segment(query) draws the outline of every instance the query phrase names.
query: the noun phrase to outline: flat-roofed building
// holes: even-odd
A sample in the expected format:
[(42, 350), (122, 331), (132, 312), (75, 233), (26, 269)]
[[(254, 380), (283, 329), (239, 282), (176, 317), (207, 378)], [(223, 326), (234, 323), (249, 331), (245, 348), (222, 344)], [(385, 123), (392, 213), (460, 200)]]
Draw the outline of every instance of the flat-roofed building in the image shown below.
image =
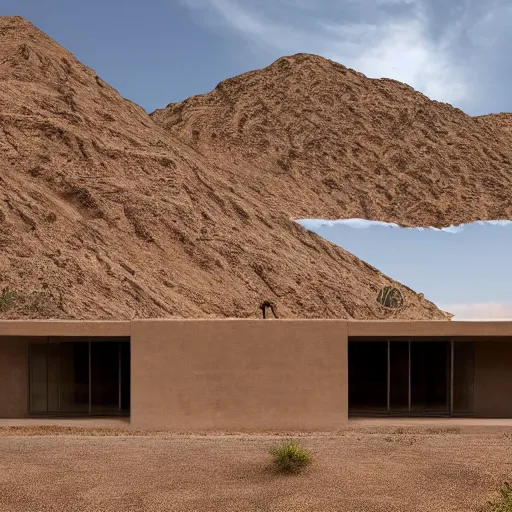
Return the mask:
[(493, 418), (512, 418), (512, 322), (387, 321), (307, 320), (161, 320), (152, 319), (127, 321), (0, 321), (0, 418), (112, 416), (128, 416), (134, 428), (181, 431), (236, 430), (331, 430), (345, 427), (349, 416), (451, 416)]

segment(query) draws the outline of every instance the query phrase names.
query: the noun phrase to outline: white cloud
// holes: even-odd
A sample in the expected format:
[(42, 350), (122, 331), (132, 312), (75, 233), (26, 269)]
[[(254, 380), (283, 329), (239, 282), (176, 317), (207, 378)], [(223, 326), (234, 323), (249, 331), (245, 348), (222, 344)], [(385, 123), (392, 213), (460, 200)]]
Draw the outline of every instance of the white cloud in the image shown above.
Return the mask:
[[(407, 83), (433, 99), (460, 105), (470, 98), (472, 91), (472, 83), (464, 69), (450, 51), (452, 42), (462, 28), (455, 23), (435, 39), (428, 34), (429, 20), (424, 0), (378, 0), (365, 4), (366, 20), (358, 16), (357, 21), (344, 21), (343, 8), (355, 3), (349, 0), (338, 3), (338, 16), (329, 17), (320, 11), (308, 12), (306, 20), (301, 23), (292, 15), (314, 5), (313, 0), (301, 0), (301, 8), (287, 16), (283, 13), (290, 8), (288, 0), (261, 1), (257, 2), (243, 0), (183, 0), (187, 5), (212, 11), (224, 25), (262, 50), (273, 50), (281, 55), (301, 52), (316, 53), (346, 65), (375, 78), (388, 77)], [(388, 14), (381, 10), (384, 4), (405, 7), (401, 16)], [(328, 2), (318, 2), (319, 5), (333, 5)], [(284, 8), (280, 15), (278, 7)]]
[(470, 303), (466, 304), (462, 303), (448, 304), (438, 304), (439, 308), (445, 311), (448, 311), (455, 315), (453, 319), (458, 321), (467, 320), (512, 320), (512, 303), (484, 302), (482, 303)]
[[(443, 43), (436, 43), (427, 38), (425, 21), (419, 16), (415, 19), (394, 22), (386, 25), (341, 25), (337, 27), (338, 34), (331, 42), (332, 49), (323, 52), (326, 57), (339, 61), (373, 78), (392, 78), (408, 84), (421, 91), (430, 98), (455, 104), (460, 103), (467, 99), (471, 91), (464, 69), (454, 62)], [(334, 34), (333, 26), (329, 31)]]
[(333, 227), (337, 225), (344, 225), (356, 229), (366, 229), (377, 226), (382, 227), (400, 227), (396, 224), (379, 221), (373, 221), (365, 219), (355, 218), (349, 219), (334, 220), (316, 219), (299, 219), (297, 222), (307, 229), (314, 230), (323, 227)]
[[(237, 0), (181, 0), (185, 5), (197, 11), (204, 11), (213, 12), (223, 25), (261, 48), (273, 49), (291, 53), (296, 52), (295, 48), (304, 42), (305, 36), (309, 44), (312, 42), (311, 34), (306, 34), (292, 26), (267, 17), (262, 13), (260, 8), (248, 6)], [(309, 2), (303, 2), (301, 9), (307, 10)], [(210, 24), (215, 21), (209, 16), (204, 19)], [(280, 5), (286, 4), (287, 0), (277, 0)]]
[(500, 220), (478, 221), (468, 224), (452, 225), (444, 228), (428, 227), (407, 227), (401, 228), (398, 224), (357, 218), (352, 218), (348, 219), (331, 220), (321, 219), (299, 219), (296, 221), (306, 228), (312, 230), (324, 227), (333, 227), (337, 225), (343, 225), (357, 229), (366, 229), (376, 227), (398, 228), (404, 230), (423, 231), (428, 230), (437, 231), (454, 234), (460, 233), (464, 230), (466, 226), (477, 225), (482, 225), (509, 226), (512, 222), (508, 220)]

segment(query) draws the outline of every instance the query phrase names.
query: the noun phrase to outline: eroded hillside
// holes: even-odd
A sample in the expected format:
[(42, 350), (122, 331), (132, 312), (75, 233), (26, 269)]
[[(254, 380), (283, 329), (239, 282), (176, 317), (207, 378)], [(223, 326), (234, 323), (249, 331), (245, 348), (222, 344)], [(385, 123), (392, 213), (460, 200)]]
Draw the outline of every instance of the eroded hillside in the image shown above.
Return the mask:
[[(407, 305), (399, 312), (388, 311), (375, 301), (380, 288), (389, 284), (401, 286), (357, 258), (298, 226), (289, 216), (288, 190), (270, 187), (265, 174), (256, 172), (250, 180), (222, 166), (222, 158), (212, 160), (157, 124), (143, 109), (124, 99), (90, 69), (23, 18), (0, 17), (0, 291), (0, 318), (49, 318), (216, 317), (259, 317), (261, 300), (275, 300), (281, 317), (366, 318), (447, 318), (435, 305), (402, 286)], [(261, 191), (270, 188), (272, 201)]]
[(512, 176), (511, 116), (506, 114), (473, 118), (447, 104), (433, 101), (405, 84), (389, 79), (371, 79), (342, 65), (314, 55), (300, 54), (281, 58), (265, 69), (250, 72), (222, 82), (211, 93), (193, 97), (153, 113), (152, 117), (175, 137), (188, 144), (208, 159), (245, 182), (263, 198), (267, 204), (295, 218), (362, 218), (392, 222), (408, 226), (444, 226), (475, 221), (512, 218), (512, 203), (510, 199)]

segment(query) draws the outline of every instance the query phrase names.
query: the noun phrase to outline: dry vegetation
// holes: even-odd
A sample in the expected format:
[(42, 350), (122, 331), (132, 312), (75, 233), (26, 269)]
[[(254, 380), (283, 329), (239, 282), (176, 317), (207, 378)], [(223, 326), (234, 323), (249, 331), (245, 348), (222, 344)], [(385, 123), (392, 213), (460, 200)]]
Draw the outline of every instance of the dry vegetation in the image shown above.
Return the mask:
[(487, 507), (485, 508), (486, 512), (512, 512), (512, 485), (506, 481), (503, 486), (500, 488), (498, 496), (489, 502)]
[(272, 457), (277, 470), (284, 473), (298, 473), (304, 470), (312, 461), (312, 456), (310, 452), (300, 444), (297, 440), (289, 439), (290, 440), (283, 441), (270, 449), (270, 453)]

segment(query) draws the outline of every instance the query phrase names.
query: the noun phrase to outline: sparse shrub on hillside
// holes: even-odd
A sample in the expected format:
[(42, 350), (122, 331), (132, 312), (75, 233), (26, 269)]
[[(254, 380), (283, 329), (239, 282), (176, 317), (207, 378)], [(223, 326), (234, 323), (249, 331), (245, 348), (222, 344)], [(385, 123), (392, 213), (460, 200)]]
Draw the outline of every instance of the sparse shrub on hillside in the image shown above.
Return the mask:
[(483, 509), (487, 512), (512, 512), (512, 484), (505, 482), (505, 483), (500, 490), (500, 496), (495, 500), (489, 503), (487, 508)]
[(273, 457), (274, 462), (278, 470), (285, 473), (298, 473), (308, 465), (310, 464), (312, 457), (310, 452), (306, 449), (300, 446), (299, 442), (292, 440), (288, 440), (283, 442), (278, 446), (271, 449), (270, 452)]
[(381, 289), (377, 297), (377, 301), (382, 305), (388, 308), (397, 309), (403, 307), (404, 303), (404, 299), (402, 293), (396, 287), (388, 286)]
[(25, 291), (21, 293), (5, 286), (0, 292), (0, 313), (4, 313), (8, 315), (18, 314), (26, 318), (53, 318), (62, 311), (62, 295), (60, 291), (56, 290), (50, 290), (48, 283), (42, 283), (42, 290)]
[(0, 312), (5, 312), (9, 310), (13, 307), (16, 297), (15, 293), (7, 287), (4, 287), (0, 296)]

